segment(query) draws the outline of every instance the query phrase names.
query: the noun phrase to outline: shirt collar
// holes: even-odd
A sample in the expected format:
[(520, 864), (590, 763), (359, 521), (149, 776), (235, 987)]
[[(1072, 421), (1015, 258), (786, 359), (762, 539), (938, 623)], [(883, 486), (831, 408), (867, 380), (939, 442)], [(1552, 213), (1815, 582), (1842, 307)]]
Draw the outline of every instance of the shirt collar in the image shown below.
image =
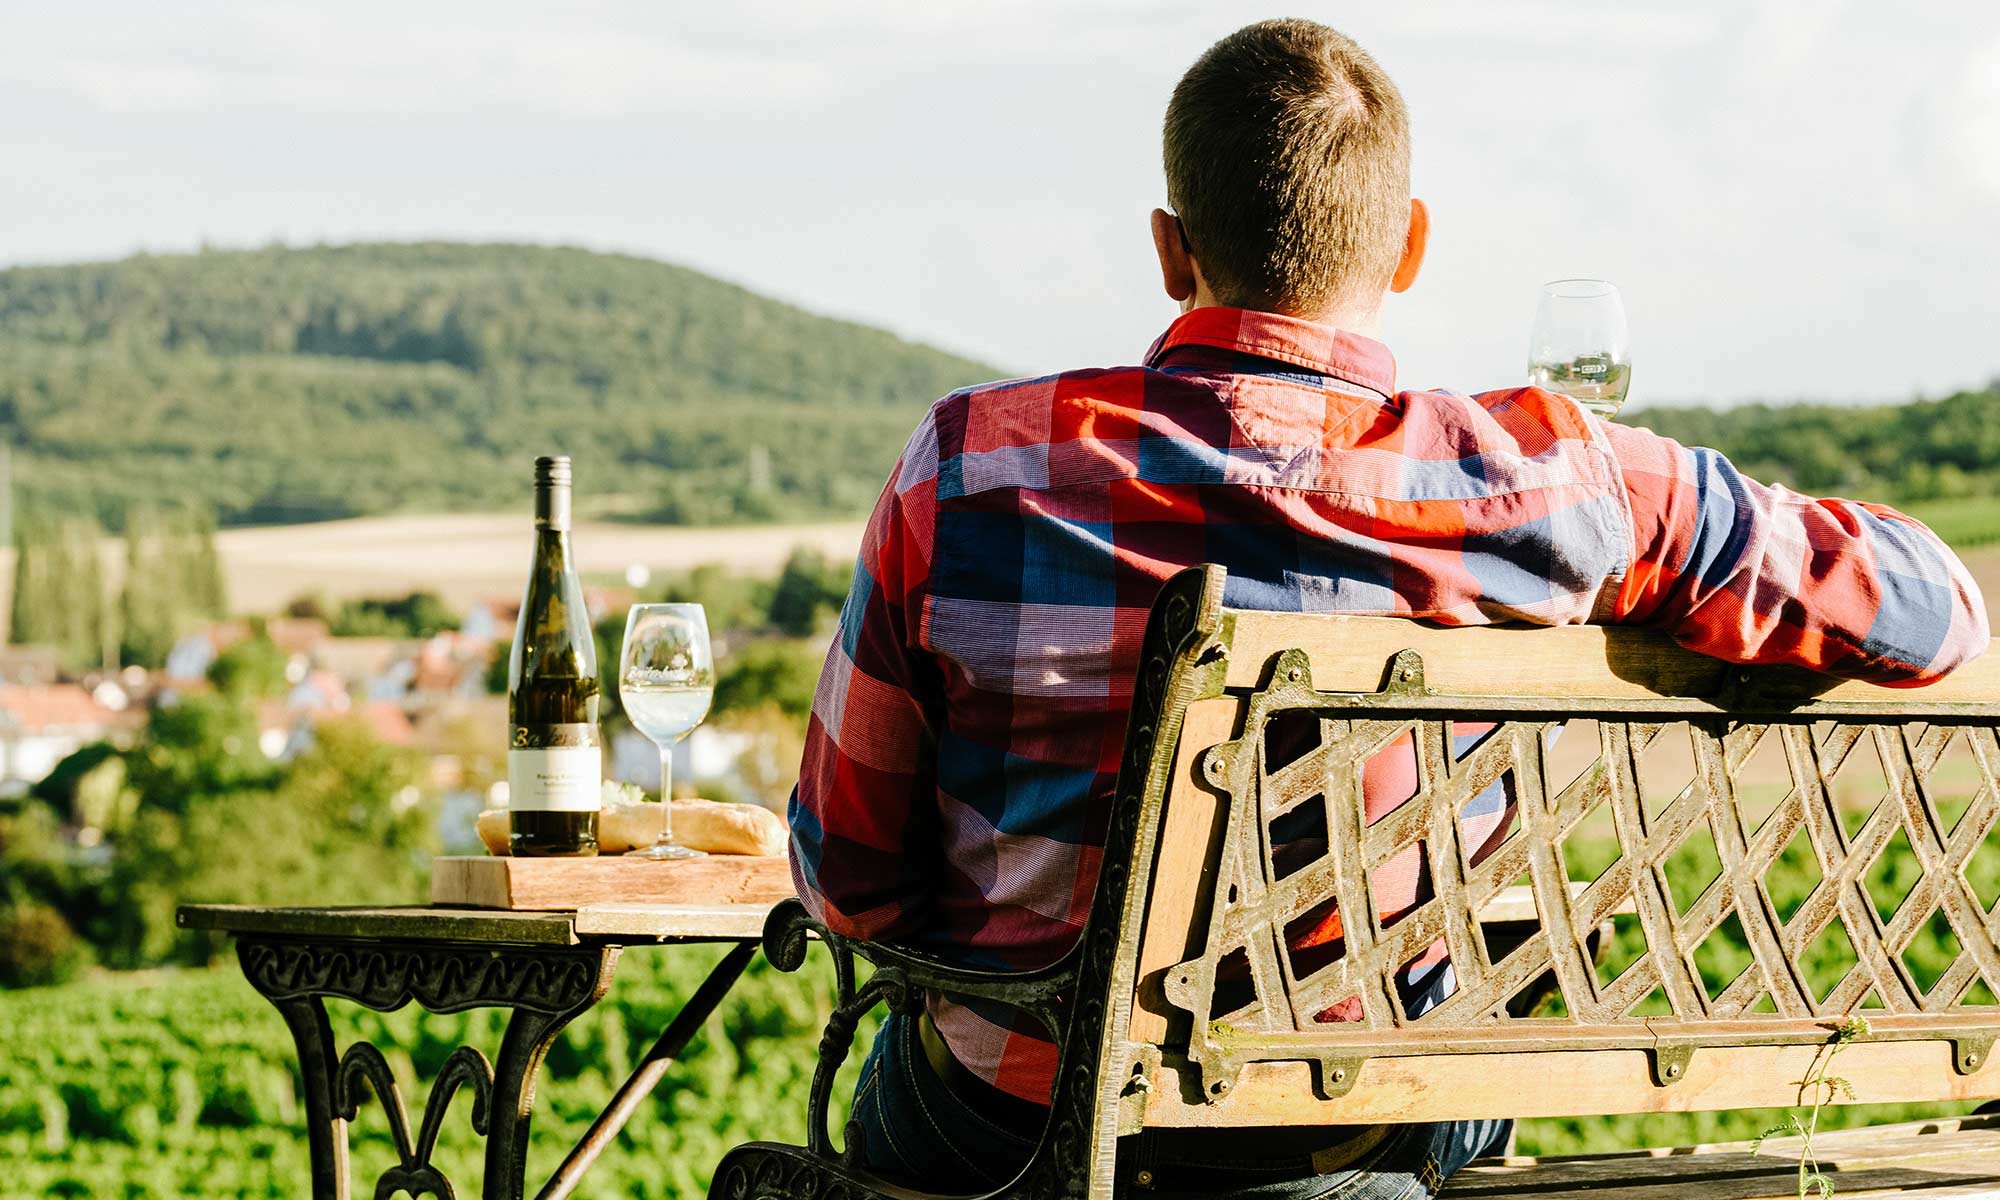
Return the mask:
[(1357, 385), (1386, 397), (1395, 393), (1395, 362), (1389, 349), (1379, 341), (1334, 327), (1276, 313), (1228, 307), (1200, 307), (1176, 319), (1147, 352), (1146, 366), (1157, 366), (1177, 346), (1192, 345), (1215, 347), (1291, 364)]

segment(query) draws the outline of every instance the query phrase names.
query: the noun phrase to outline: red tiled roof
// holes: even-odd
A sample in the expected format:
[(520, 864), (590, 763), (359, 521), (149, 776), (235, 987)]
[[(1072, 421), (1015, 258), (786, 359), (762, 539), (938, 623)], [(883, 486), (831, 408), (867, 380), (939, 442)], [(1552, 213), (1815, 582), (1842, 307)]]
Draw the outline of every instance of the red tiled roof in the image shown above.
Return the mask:
[(97, 702), (87, 690), (77, 684), (55, 684), (51, 685), (0, 685), (0, 711), (10, 723), (30, 732), (58, 729), (102, 728), (116, 720), (116, 713)]
[(374, 701), (361, 706), (360, 716), (383, 742), (399, 746), (410, 746), (415, 738), (415, 729), (410, 719), (396, 703), (388, 701)]
[(327, 623), (316, 618), (273, 617), (267, 621), (266, 632), (271, 641), (287, 654), (309, 654), (330, 635)]

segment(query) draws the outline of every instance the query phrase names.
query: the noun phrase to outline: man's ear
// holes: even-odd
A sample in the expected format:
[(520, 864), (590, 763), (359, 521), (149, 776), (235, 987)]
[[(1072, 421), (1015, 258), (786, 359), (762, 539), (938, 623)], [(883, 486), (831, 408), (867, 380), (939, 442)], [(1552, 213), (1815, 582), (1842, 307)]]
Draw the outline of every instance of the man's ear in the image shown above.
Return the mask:
[(1416, 280), (1426, 251), (1429, 228), (1428, 209), (1420, 199), (1412, 198), (1410, 202), (1410, 221), (1403, 252), (1393, 275), (1389, 291), (1399, 293), (1408, 290)]
[(1151, 229), (1161, 270), (1163, 287), (1167, 295), (1177, 303), (1184, 305), (1195, 295), (1196, 283), (1194, 265), (1178, 218), (1165, 210), (1155, 208), (1151, 214)]

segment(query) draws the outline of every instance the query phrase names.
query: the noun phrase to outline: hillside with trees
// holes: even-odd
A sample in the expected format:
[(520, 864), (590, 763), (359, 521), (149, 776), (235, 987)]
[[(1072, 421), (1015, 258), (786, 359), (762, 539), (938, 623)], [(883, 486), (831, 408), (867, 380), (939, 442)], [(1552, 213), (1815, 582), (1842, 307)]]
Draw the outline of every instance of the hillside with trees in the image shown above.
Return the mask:
[[(583, 513), (687, 524), (836, 517), (864, 512), (923, 407), (949, 390), (1007, 373), (863, 326), (817, 316), (684, 268), (633, 257), (535, 246), (419, 243), (224, 251), (0, 271), (0, 436), (11, 445), (18, 501), (30, 511), (91, 518), (116, 531), (135, 506), (169, 502), (214, 512), (219, 524), (282, 523), (394, 512), (515, 510), (525, 505), (528, 460), (551, 450), (576, 456)], [(1983, 501), (2000, 493), (2000, 380), (1982, 389), (1902, 405), (1655, 408), (1624, 417), (1687, 442), (1721, 448), (1754, 475), (1814, 491), (1920, 503)]]
[(1713, 446), (1757, 479), (1788, 484), (1802, 491), (1913, 503), (2000, 496), (2000, 377), (1982, 389), (1896, 405), (1748, 404), (1722, 409), (1699, 407), (1650, 408), (1627, 414), (1621, 420), (1649, 428), (1689, 445)]
[(684, 268), (644, 259), (561, 248), (433, 243), (225, 251), (0, 271), (0, 436), (11, 444), (17, 493), (26, 508), (93, 517), (116, 529), (133, 506), (168, 499), (215, 511), (222, 525), (316, 520), (397, 511), (478, 511), (521, 507), (534, 454), (564, 452), (578, 459), (579, 503), (586, 513), (690, 524), (824, 516), (865, 512), (919, 413), (940, 394), (1005, 372), (848, 322), (816, 316)]

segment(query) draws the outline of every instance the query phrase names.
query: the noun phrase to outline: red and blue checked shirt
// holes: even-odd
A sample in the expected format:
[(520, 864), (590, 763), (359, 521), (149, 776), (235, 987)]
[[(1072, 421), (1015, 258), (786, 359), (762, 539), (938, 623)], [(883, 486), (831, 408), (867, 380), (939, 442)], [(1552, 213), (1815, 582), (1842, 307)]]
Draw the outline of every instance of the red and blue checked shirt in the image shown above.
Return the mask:
[[(911, 942), (976, 965), (1024, 969), (1057, 960), (1077, 939), (1092, 903), (1143, 627), (1158, 586), (1177, 569), (1210, 561), (1228, 568), (1225, 602), (1233, 607), (1407, 616), (1448, 624), (1620, 622), (1659, 626), (1689, 648), (1736, 662), (1781, 662), (1884, 683), (1926, 683), (1980, 652), (1989, 633), (1977, 587), (1950, 551), (1921, 524), (1881, 506), (1812, 498), (1745, 479), (1720, 455), (1586, 415), (1568, 399), (1530, 387), (1482, 393), (1396, 392), (1389, 350), (1372, 340), (1279, 314), (1204, 307), (1177, 319), (1140, 365), (973, 386), (935, 403), (910, 440), (874, 511), (816, 697), (791, 819), (795, 884), (830, 929), (860, 938)], [(1047, 1102), (1056, 1053), (1033, 1023), (1010, 1011), (932, 997), (930, 1011), (953, 1055), (975, 1074), (1017, 1096)], [(1413, 847), (1400, 891), (1376, 881), (1386, 915), (1416, 902), (1421, 884)], [(1389, 768), (1363, 785), (1371, 815), (1411, 794)], [(1497, 794), (1478, 813), (1499, 838), (1512, 814)], [(1333, 921), (1306, 942), (1339, 936)]]

